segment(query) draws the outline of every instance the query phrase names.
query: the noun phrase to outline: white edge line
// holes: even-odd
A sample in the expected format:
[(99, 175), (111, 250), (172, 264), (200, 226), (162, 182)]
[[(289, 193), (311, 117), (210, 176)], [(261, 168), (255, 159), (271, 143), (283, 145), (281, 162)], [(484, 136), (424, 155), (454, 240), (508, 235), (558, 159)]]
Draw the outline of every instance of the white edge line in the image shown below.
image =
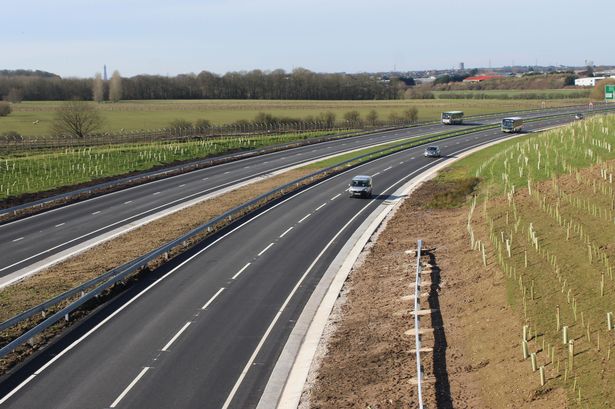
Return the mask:
[[(86, 333), (76, 340), (46, 363), (40, 368), (30, 377), (20, 384), (17, 388), (10, 392), (7, 396), (11, 396), (28, 383), (36, 376), (41, 374), (45, 370), (105, 324), (119, 314), (161, 282), (205, 251), (236, 231), (255, 220), (268, 213), (274, 209), (291, 200), (296, 198), (327, 181), (322, 181), (284, 200), (252, 218), (246, 221), (220, 237), (181, 263), (158, 279), (128, 301)], [(348, 170), (332, 177), (329, 181), (347, 173), (352, 170)], [(3, 398), (1, 402), (3, 402), (7, 399)]]
[[(236, 227), (208, 245), (187, 259), (158, 279), (128, 301), (86, 333), (76, 340), (46, 363), (27, 379), (1, 399), (0, 403), (4, 403), (7, 399), (32, 380), (35, 376), (39, 375), (50, 366), (104, 325), (129, 306), (148, 292), (154, 287), (169, 276), (217, 243), (241, 228), (287, 202), (294, 199), (326, 182), (342, 176), (363, 166), (363, 165), (340, 173), (328, 179), (318, 183), (282, 201)], [(486, 147), (512, 138), (501, 138), (503, 139), (484, 145)], [(392, 155), (385, 156), (381, 158), (390, 158), (398, 153), (393, 153)], [(521, 134), (520, 137), (526, 134)], [(373, 162), (368, 163), (373, 165)]]
[(270, 248), (275, 244), (273, 242), (271, 243), (265, 248), (260, 252), (259, 251), (258, 256), (261, 256), (263, 254)]
[(144, 367), (140, 373), (137, 376), (126, 388), (110, 406), (110, 408), (112, 408), (116, 407), (119, 403), (128, 393), (145, 374), (150, 368), (151, 367)]
[(368, 203), (351, 218), (335, 235), (327, 244), (313, 261), (308, 268), (303, 274), (289, 294), (271, 322), (242, 371), (226, 400), (221, 409), (227, 409), (233, 400), (236, 393), (261, 349), (288, 304), (305, 279), (326, 251), (334, 242), (343, 231), (372, 203)]
[(292, 226), (290, 227), (279, 236), (279, 238), (282, 238), (289, 232), (293, 229), (294, 229), (294, 226)]
[(161, 350), (162, 351), (168, 351), (170, 347), (185, 330), (190, 326), (192, 322), (189, 321), (177, 332)]
[[(306, 333), (301, 336), (302, 339), (300, 349), (293, 357), (294, 361), (282, 387), (278, 400), (277, 409), (281, 409), (296, 408), (304, 386), (311, 364), (315, 350), (325, 327), (317, 328), (313, 328), (314, 324), (313, 319)], [(442, 169), (454, 162), (477, 151), (504, 141), (510, 140), (512, 138), (503, 138), (490, 143), (474, 145), (463, 149), (461, 154), (454, 158), (432, 167), (429, 173), (417, 176), (409, 180), (406, 185), (412, 185), (407, 187), (406, 192), (409, 192), (416, 188), (422, 182), (429, 179)], [(330, 311), (345, 280), (344, 276), (338, 281), (339, 276), (334, 278), (338, 283), (336, 288), (329, 287), (330, 294), (325, 294), (322, 299), (329, 298), (329, 305), (319, 305), (314, 315), (318, 314), (322, 314), (324, 310)], [(307, 365), (299, 363), (300, 360), (299, 355), (309, 356), (309, 361)], [(349, 263), (345, 262), (347, 268), (346, 275), (354, 264), (356, 257)], [(369, 239), (380, 223), (374, 223), (374, 229), (370, 234), (364, 233), (364, 236)], [(412, 176), (429, 165), (420, 168), (407, 176)], [(265, 392), (271, 394), (270, 385), (266, 384)], [(263, 402), (259, 402), (257, 409), (262, 407)], [(274, 368), (274, 373), (278, 368), (279, 361)], [(286, 353), (286, 345), (281, 355)], [(329, 314), (327, 311), (326, 316), (328, 321)], [(396, 185), (401, 182), (403, 179), (394, 184)], [(290, 339), (295, 335), (291, 333)], [(385, 213), (390, 213), (385, 208)], [(314, 339), (308, 339), (308, 335)], [(381, 214), (381, 220), (384, 218)], [(398, 203), (402, 203), (401, 199)]]
[(1, 405), (5, 402), (12, 396), (16, 393), (24, 386), (32, 380), (36, 375), (32, 374), (25, 380), (14, 389), (1, 399), (0, 400), (0, 405)]

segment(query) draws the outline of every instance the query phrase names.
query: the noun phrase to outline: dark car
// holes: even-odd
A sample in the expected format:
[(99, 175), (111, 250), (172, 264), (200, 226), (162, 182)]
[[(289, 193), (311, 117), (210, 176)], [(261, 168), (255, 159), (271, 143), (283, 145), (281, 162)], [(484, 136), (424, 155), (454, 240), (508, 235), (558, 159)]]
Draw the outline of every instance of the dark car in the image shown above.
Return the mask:
[(437, 146), (430, 146), (425, 149), (424, 154), (425, 157), (440, 157), (441, 155), (440, 148)]

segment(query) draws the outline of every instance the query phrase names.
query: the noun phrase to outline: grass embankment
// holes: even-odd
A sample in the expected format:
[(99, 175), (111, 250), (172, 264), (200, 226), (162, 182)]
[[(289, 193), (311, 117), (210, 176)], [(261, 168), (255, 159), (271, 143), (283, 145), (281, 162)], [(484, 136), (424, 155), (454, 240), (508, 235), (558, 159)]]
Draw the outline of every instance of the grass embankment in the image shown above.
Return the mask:
[(137, 144), (127, 144), (99, 147), (66, 149), (58, 151), (41, 153), (35, 152), (0, 158), (0, 200), (13, 196), (17, 197), (24, 194), (42, 192), (64, 187), (150, 169), (183, 161), (199, 159), (235, 152), (253, 150), (272, 145), (297, 141), (312, 137), (322, 136), (332, 132), (308, 132), (310, 133), (288, 134), (265, 136), (224, 138), (181, 142), (157, 142)]
[[(527, 375), (534, 377), (537, 392), (560, 387), (567, 391), (570, 403), (585, 407), (612, 407), (615, 402), (615, 356), (615, 333), (607, 328), (607, 314), (615, 312), (615, 245), (615, 194), (613, 182), (615, 171), (615, 116), (595, 118), (543, 134), (518, 138), (484, 150), (455, 164), (437, 179), (444, 184), (476, 177), (480, 178), (479, 192), (468, 210), (468, 244), (477, 252), (477, 263), (499, 267), (507, 281), (507, 300), (526, 324)], [(523, 357), (523, 327), (502, 342), (518, 343), (519, 359)], [(539, 370), (532, 371), (531, 354), (535, 354), (537, 368), (544, 367), (546, 385), (541, 387)], [(563, 343), (564, 331), (568, 333), (569, 342)]]
[[(442, 111), (457, 109), (465, 110), (466, 115), (472, 115), (530, 109), (538, 109), (542, 107), (542, 100), (455, 100), (437, 99), (433, 100), (326, 101), (230, 100), (136, 101), (126, 101), (118, 103), (97, 105), (105, 121), (103, 131), (118, 132), (122, 129), (127, 130), (147, 130), (165, 128), (175, 119), (183, 119), (193, 123), (198, 120), (206, 119), (215, 125), (222, 125), (241, 120), (253, 120), (259, 112), (265, 112), (278, 117), (305, 118), (309, 116), (317, 117), (320, 113), (330, 111), (336, 114), (337, 120), (341, 121), (345, 113), (354, 110), (358, 111), (363, 119), (372, 110), (376, 111), (380, 119), (386, 120), (392, 112), (399, 114), (410, 108), (415, 107), (419, 110), (419, 121), (428, 121), (438, 119)], [(43, 136), (50, 135), (54, 114), (62, 102), (24, 102), (12, 105), (13, 111), (9, 116), (0, 118), (0, 134), (11, 131), (27, 136)], [(555, 107), (585, 102), (585, 99), (578, 100), (562, 98), (546, 101), (545, 107)]]

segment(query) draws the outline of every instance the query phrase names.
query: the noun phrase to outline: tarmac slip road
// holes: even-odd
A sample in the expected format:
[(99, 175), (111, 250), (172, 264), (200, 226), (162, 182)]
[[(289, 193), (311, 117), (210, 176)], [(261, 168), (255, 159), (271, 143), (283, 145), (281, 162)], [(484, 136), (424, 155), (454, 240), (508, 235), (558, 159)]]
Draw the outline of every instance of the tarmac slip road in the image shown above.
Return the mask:
[[(169, 212), (174, 208), (180, 208), (205, 197), (220, 193), (247, 181), (292, 166), (336, 154), (405, 138), (422, 136), (431, 133), (463, 129), (463, 126), (447, 126), (432, 124), (402, 130), (388, 131), (307, 146), (229, 163), (137, 186), (60, 208), (0, 226), (0, 287), (33, 273), (128, 230)], [(485, 124), (498, 122), (501, 115), (497, 114), (475, 122)], [(547, 112), (548, 114), (576, 112), (578, 107)], [(527, 119), (545, 114), (539, 111), (524, 115)]]
[[(341, 248), (366, 217), (382, 203), (402, 184), (445, 159), (424, 159), (422, 148), (414, 148), (379, 159), (319, 183), (275, 204), (235, 225), (157, 270), (99, 309), (36, 355), (0, 379), (0, 408), (251, 408), (255, 407), (295, 321), (320, 278)], [(510, 136), (493, 129), (452, 139), (440, 144), (443, 155), (453, 156), (476, 146)], [(356, 174), (373, 174), (375, 198), (369, 199), (348, 199), (346, 191), (349, 179)], [(532, 124), (527, 127), (556, 125), (562, 119)]]

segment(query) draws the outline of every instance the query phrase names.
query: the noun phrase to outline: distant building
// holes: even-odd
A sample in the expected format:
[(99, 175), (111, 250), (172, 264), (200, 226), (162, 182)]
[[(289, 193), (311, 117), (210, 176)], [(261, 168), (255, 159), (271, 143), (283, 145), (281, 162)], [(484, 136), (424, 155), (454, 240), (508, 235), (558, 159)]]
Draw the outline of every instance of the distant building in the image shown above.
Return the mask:
[(462, 82), (480, 82), (488, 80), (496, 79), (505, 78), (505, 76), (499, 75), (481, 75), (477, 76), (474, 76), (465, 78)]
[(464, 71), (465, 69), (465, 67), (464, 62), (460, 62), (459, 65), (459, 69), (460, 71)]
[(583, 78), (575, 79), (575, 86), (595, 86), (597, 81), (603, 80), (607, 77), (585, 77), (587, 78)]

